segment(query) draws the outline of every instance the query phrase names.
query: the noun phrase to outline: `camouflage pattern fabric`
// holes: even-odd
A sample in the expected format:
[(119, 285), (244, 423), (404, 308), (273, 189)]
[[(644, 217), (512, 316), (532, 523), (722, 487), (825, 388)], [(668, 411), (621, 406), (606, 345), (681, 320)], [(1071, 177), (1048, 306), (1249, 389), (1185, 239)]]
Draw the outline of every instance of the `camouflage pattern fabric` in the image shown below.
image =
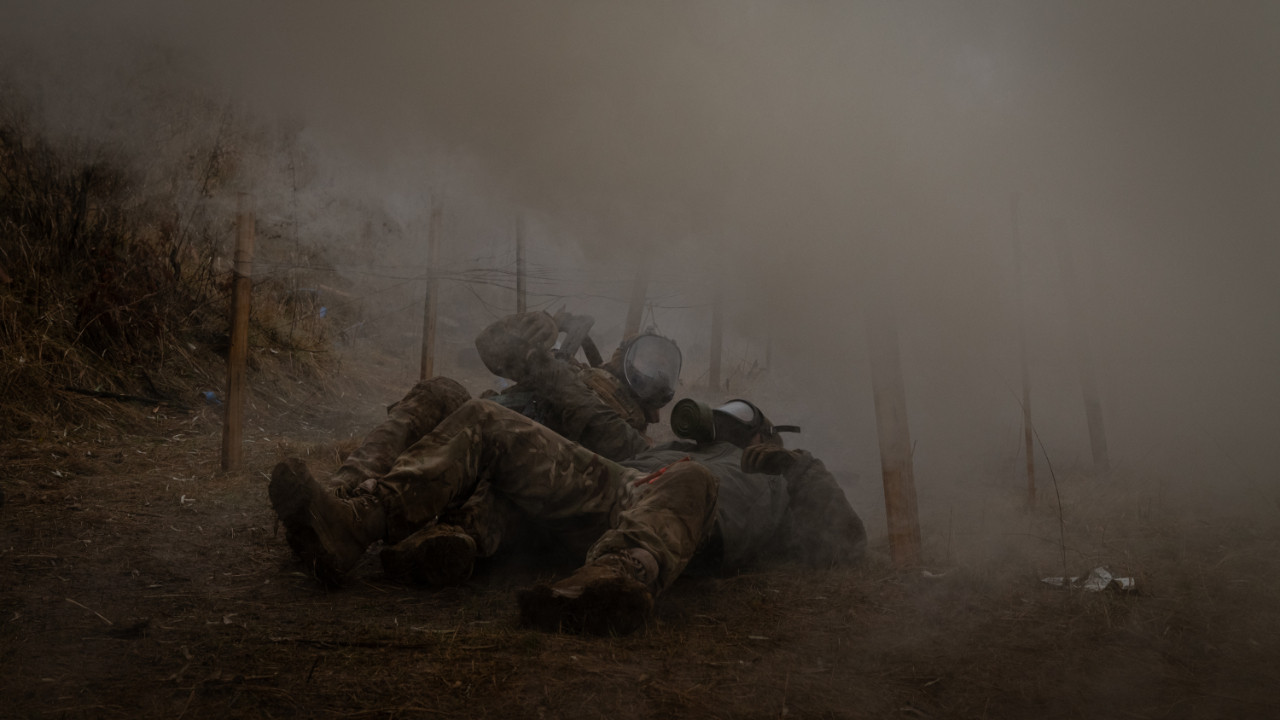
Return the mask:
[(499, 404), (484, 400), (470, 400), (398, 457), (394, 467), (377, 483), (377, 492), (388, 506), (393, 520), (408, 526), (423, 525), (451, 507), (461, 505), (481, 487), (539, 523), (573, 550), (582, 550), (587, 559), (633, 547), (648, 550), (658, 560), (660, 589), (666, 587), (681, 573), (709, 531), (715, 514), (717, 486), (715, 476), (695, 462), (680, 463), (653, 481), (636, 484), (646, 473), (616, 463)]
[[(577, 368), (568, 363), (547, 357), (529, 381), (513, 388), (522, 397), (533, 396), (524, 413), (562, 438), (578, 443), (586, 449), (611, 460), (622, 460), (648, 448), (651, 443), (642, 431), (645, 426), (642, 413), (617, 379), (611, 383), (598, 375), (611, 375), (602, 370)], [(482, 484), (459, 513), (451, 513), (446, 521), (463, 528), (476, 540), (479, 556), (488, 557), (498, 550), (503, 538), (520, 519), (497, 495), (487, 492)], [(619, 412), (629, 402), (639, 413), (640, 431), (631, 424), (636, 414), (625, 415)], [(529, 386), (536, 388), (532, 393), (520, 391)], [(501, 405), (501, 395), (493, 400)], [(585, 381), (594, 377), (590, 385)]]
[[(645, 411), (622, 381), (605, 369), (588, 367), (554, 357), (551, 349), (557, 334), (554, 320), (544, 312), (509, 315), (487, 326), (478, 336), (475, 344), (483, 362), (494, 373), (518, 383), (490, 399), (551, 429), (555, 433), (609, 459), (622, 460), (650, 447), (645, 431), (649, 423)], [(479, 557), (492, 556), (521, 517), (508, 502), (481, 483), (462, 507), (446, 513), (440, 520), (463, 528), (476, 542)], [(562, 535), (572, 534), (562, 529)]]
[(602, 368), (591, 368), (554, 357), (550, 349), (555, 337), (555, 322), (544, 312), (509, 315), (487, 327), (476, 338), (476, 347), (484, 363), (496, 374), (514, 381), (516, 385), (503, 392), (495, 401), (531, 417), (564, 437), (579, 443), (604, 456), (616, 460), (628, 458), (650, 446), (644, 433), (650, 420), (634, 395), (616, 375)]
[[(436, 428), (438, 424), (471, 398), (463, 386), (450, 378), (439, 376), (416, 384), (405, 397), (388, 408), (388, 417), (365, 437), (361, 445), (346, 458), (340, 468), (329, 478), (328, 483), (339, 496), (350, 497), (359, 492), (361, 488), (389, 472), (400, 454)], [(509, 534), (518, 517), (516, 510), (482, 486), (459, 507), (452, 509), (440, 520), (465, 529), (477, 543), (478, 556), (489, 557), (498, 550), (503, 538)], [(390, 529), (388, 541), (393, 543), (403, 539), (422, 526), (399, 524)]]
[[(482, 558), (493, 556), (500, 548), (505, 539), (512, 536), (525, 520), (519, 510), (503, 497), (495, 493), (488, 483), (482, 481), (460, 507), (451, 507), (440, 515), (438, 522), (460, 528), (476, 542), (476, 556)], [(398, 542), (403, 537), (391, 537), (391, 542)]]
[(342, 495), (349, 495), (358, 485), (367, 480), (380, 477), (390, 470), (400, 453), (431, 431), (445, 418), (470, 399), (470, 395), (462, 385), (447, 377), (435, 377), (416, 384), (404, 398), (387, 408), (387, 419), (367, 434), (361, 445), (346, 458), (340, 468), (327, 481)]
[(583, 382), (599, 397), (614, 410), (623, 421), (638, 432), (643, 433), (651, 421), (657, 421), (647, 415), (646, 411), (627, 388), (624, 382), (610, 371), (603, 368), (584, 368), (581, 373)]
[(531, 373), (529, 363), (532, 358), (549, 355), (558, 335), (558, 329), (554, 319), (545, 312), (530, 312), (509, 315), (485, 327), (476, 338), (475, 345), (482, 361), (488, 369), (497, 376), (521, 382)]
[[(438, 440), (422, 444), (443, 423), (464, 430), (470, 441), (454, 440), (450, 447), (472, 457), (471, 483), (459, 483), (437, 514), (441, 521), (467, 528), (483, 558), (497, 551), (517, 517), (534, 517), (569, 548), (589, 558), (628, 547), (648, 548), (659, 560), (662, 587), (669, 585), (698, 547), (715, 546), (708, 570), (732, 570), (765, 555), (777, 555), (815, 567), (857, 561), (866, 550), (865, 528), (829, 471), (807, 452), (797, 451), (801, 459), (784, 477), (745, 473), (738, 467), (742, 450), (724, 443), (702, 446), (680, 441), (640, 453), (621, 466), (505, 408), (480, 412), (475, 406), (498, 406), (469, 400), (465, 388), (449, 378), (438, 377), (418, 383), (405, 398), (388, 408), (388, 416), (344, 462), (332, 481), (343, 483), (348, 494), (359, 484), (399, 471), (398, 484), (426, 471), (416, 465), (438, 451)], [(525, 483), (552, 482), (563, 496), (579, 498), (548, 514), (538, 498), (545, 490), (512, 491), (490, 485), (497, 467), (524, 474)], [(516, 453), (495, 467), (479, 461), (481, 455), (469, 443), (487, 433), (489, 453)], [(389, 539), (398, 540), (436, 517), (417, 513), (409, 523), (403, 516)], [(670, 470), (653, 482), (633, 487), (634, 479), (668, 465)], [(575, 496), (584, 487), (596, 487), (595, 495)], [(452, 417), (466, 405), (469, 413)], [(688, 455), (697, 462), (677, 462)]]

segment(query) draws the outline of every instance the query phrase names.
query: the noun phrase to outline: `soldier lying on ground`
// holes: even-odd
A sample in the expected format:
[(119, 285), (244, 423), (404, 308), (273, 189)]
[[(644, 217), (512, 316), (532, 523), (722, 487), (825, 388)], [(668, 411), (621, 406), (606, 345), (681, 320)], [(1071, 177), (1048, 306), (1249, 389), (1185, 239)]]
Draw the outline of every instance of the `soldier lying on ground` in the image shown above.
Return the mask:
[[(517, 382), (507, 392), (489, 398), (545, 425), (556, 433), (612, 460), (623, 460), (651, 445), (644, 431), (673, 396), (681, 365), (680, 351), (672, 340), (648, 332), (623, 341), (611, 359), (600, 367), (584, 366), (552, 350), (559, 331), (556, 322), (544, 312), (511, 315), (488, 326), (475, 341), (482, 360), (494, 373)], [(380, 555), (387, 575), (435, 586), (454, 584), (467, 580), (475, 559), (493, 556), (522, 516), (501, 494), (495, 493), (482, 481), (459, 507), (450, 508), (439, 520), (388, 546)], [(373, 430), (328, 481), (340, 497), (353, 497), (361, 483), (370, 482), (386, 473), (403, 452), (470, 397), (458, 383), (436, 383), (417, 387), (406, 398), (388, 409), (388, 419)], [(423, 555), (453, 558), (453, 562), (425, 565), (416, 561)]]
[[(466, 500), (481, 483), (585, 560), (585, 564), (567, 578), (521, 592), (519, 599), (522, 622), (546, 629), (601, 633), (634, 631), (651, 615), (654, 597), (672, 584), (699, 552), (699, 565), (733, 571), (772, 549), (814, 567), (857, 561), (866, 548), (863, 524), (824, 465), (805, 451), (785, 449), (777, 430), (752, 403), (736, 400), (706, 414), (708, 428), (697, 442), (680, 441), (642, 452), (622, 463), (613, 462), (494, 402), (468, 399), (442, 418), (442, 398), (466, 396), (452, 380), (438, 378), (420, 383), (397, 408), (421, 428), (435, 427), (398, 457), (388, 472), (345, 499), (325, 490), (298, 459), (285, 460), (274, 468), (268, 494), (294, 551), (324, 583), (339, 584), (373, 543), (408, 536)], [(432, 550), (410, 560), (443, 576), (454, 572), (454, 556)]]
[(570, 354), (552, 348), (561, 329), (553, 317), (541, 311), (508, 316), (486, 327), (476, 339), (476, 347), (484, 364), (496, 375), (516, 382), (515, 386), (489, 398), (610, 459), (620, 462), (652, 445), (645, 433), (649, 424), (658, 422), (658, 411), (672, 400), (681, 368), (681, 354), (673, 340), (648, 332), (625, 339), (609, 360), (596, 367), (575, 362)]

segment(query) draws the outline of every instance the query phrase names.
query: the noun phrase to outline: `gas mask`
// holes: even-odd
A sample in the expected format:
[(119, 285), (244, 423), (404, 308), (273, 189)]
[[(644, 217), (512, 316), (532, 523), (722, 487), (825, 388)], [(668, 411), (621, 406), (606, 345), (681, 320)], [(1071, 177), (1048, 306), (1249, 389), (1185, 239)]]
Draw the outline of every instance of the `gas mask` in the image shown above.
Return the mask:
[(771, 438), (782, 432), (800, 432), (800, 427), (792, 425), (773, 425), (758, 407), (748, 401), (741, 399), (732, 400), (714, 409), (705, 403), (688, 398), (676, 403), (671, 412), (670, 423), (673, 432), (679, 437), (701, 443), (724, 441), (744, 447), (757, 435), (766, 438)]
[(673, 398), (675, 386), (678, 380), (682, 362), (680, 350), (672, 340), (658, 335), (646, 334), (637, 337), (627, 346), (622, 363), (622, 375), (626, 383), (643, 405), (655, 409), (665, 406)]

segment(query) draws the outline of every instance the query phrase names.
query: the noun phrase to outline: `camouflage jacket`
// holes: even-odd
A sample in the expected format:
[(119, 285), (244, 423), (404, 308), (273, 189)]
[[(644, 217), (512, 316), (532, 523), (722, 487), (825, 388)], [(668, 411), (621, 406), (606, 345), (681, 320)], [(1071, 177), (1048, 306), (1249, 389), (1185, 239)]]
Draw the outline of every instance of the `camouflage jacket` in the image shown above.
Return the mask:
[(730, 571), (765, 557), (782, 557), (814, 568), (858, 561), (865, 552), (866, 538), (864, 526), (834, 478), (821, 462), (805, 450), (785, 476), (742, 472), (740, 447), (725, 442), (700, 445), (678, 440), (643, 453), (622, 464), (648, 473), (687, 457), (706, 466), (719, 481), (716, 525), (710, 541), (693, 564), (708, 570)]
[(488, 326), (476, 340), (476, 347), (486, 366), (501, 376), (516, 381), (515, 385), (488, 399), (515, 410), (549, 428), (558, 434), (612, 460), (624, 460), (651, 446), (645, 432), (648, 425), (644, 410), (622, 381), (608, 370), (586, 366), (555, 357), (549, 346), (543, 347), (511, 331), (512, 321), (521, 316), (511, 316)]

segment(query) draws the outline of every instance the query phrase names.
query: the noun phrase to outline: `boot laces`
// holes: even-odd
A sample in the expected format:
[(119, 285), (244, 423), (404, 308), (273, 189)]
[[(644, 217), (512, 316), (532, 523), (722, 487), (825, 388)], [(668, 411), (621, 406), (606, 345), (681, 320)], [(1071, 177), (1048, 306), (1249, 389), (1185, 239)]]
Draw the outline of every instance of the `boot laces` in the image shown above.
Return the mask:
[(651, 553), (646, 550), (633, 548), (616, 554), (620, 558), (623, 569), (635, 579), (647, 586), (652, 586), (657, 579), (658, 571), (656, 560)]

